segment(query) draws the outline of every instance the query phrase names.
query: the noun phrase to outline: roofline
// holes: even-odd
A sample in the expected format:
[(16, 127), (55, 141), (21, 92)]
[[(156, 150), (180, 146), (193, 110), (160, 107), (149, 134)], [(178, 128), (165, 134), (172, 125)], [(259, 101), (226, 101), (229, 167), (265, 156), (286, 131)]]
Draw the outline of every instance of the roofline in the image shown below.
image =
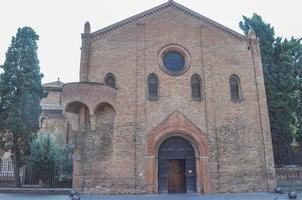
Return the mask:
[(231, 29), (221, 24), (202, 15), (174, 1), (169, 1), (167, 2), (155, 7), (140, 13), (133, 16), (125, 19), (106, 27), (96, 31), (89, 34), (85, 34), (85, 33), (82, 34), (82, 38), (86, 38), (90, 41), (92, 41), (96, 40), (106, 33), (109, 33), (122, 28), (138, 22), (147, 18), (155, 15), (163, 11), (172, 7), (181, 12), (192, 17), (193, 18), (203, 22), (209, 25), (236, 38), (246, 41), (247, 37), (246, 36)]
[[(194, 11), (180, 4), (173, 1), (173, 4), (183, 9), (186, 11), (190, 12), (197, 17), (198, 17), (199, 20), (203, 21), (208, 24), (214, 26), (216, 28), (227, 31), (227, 32), (245, 40), (247, 40), (247, 37), (244, 35), (234, 30), (223, 25), (222, 24), (215, 21), (209, 18)], [(193, 15), (192, 17), (194, 17)]]
[(146, 15), (148, 13), (153, 13), (147, 16), (153, 16), (154, 14), (159, 12), (164, 9), (168, 8), (171, 3), (169, 1), (158, 6), (152, 8), (140, 13), (133, 16), (125, 19), (113, 24), (99, 30), (91, 33), (92, 38), (93, 37), (96, 36), (100, 34), (104, 34), (104, 33), (113, 31), (113, 30), (121, 28), (128, 25), (133, 24), (133, 22), (135, 22), (146, 18), (145, 14)]
[(63, 109), (48, 109), (50, 108), (46, 109), (41, 108), (42, 111), (62, 111), (63, 113)]
[(44, 91), (45, 90), (56, 91), (62, 91), (62, 87), (58, 87), (48, 86), (43, 86)]
[(84, 82), (69, 82), (64, 84), (62, 88), (67, 85), (80, 84), (86, 84), (99, 85), (108, 86), (103, 83), (97, 82), (92, 82), (86, 81)]

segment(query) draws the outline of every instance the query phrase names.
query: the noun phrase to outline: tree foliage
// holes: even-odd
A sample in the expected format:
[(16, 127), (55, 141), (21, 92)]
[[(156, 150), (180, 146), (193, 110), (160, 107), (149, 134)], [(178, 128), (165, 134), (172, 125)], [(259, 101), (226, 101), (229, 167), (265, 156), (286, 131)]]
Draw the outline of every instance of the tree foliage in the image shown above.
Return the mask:
[(71, 159), (73, 148), (71, 145), (65, 144), (59, 144), (55, 139), (54, 134), (48, 133), (39, 133), (30, 143), (30, 152), (29, 156), (26, 157), (26, 159), (29, 164), (30, 165), (35, 164), (41, 166), (53, 166), (53, 168), (61, 173), (61, 175), (71, 175), (72, 165), (72, 159)]
[(16, 185), (20, 187), (19, 170), (22, 160), (28, 149), (28, 143), (33, 134), (39, 129), (39, 116), (41, 112), (40, 103), (41, 99), (46, 96), (43, 90), (41, 83), (42, 73), (41, 75), (37, 53), (37, 41), (39, 37), (32, 28), (28, 27), (18, 29), (16, 36), (12, 38), (11, 44), (7, 51), (5, 62), (1, 67), (3, 72), (0, 76), (0, 131), (2, 135), (1, 145), (11, 150), (13, 157)]
[(68, 179), (72, 176), (72, 157), (71, 159), (73, 149), (71, 145), (65, 144), (59, 144), (54, 134), (48, 133), (39, 133), (30, 143), (30, 154), (26, 157), (27, 175), (30, 176), (32, 181), (39, 183), (45, 184), (50, 187), (57, 187), (59, 182)]
[(263, 21), (260, 15), (255, 14), (250, 18), (243, 16), (243, 20), (239, 24), (240, 28), (246, 33), (248, 32), (251, 26), (255, 31), (260, 45), (263, 68), (265, 83), (268, 104), (268, 108), (270, 120), (271, 130), (274, 139), (278, 138), (282, 138), (288, 141), (291, 141), (293, 137), (302, 137), (302, 104), (301, 100), (302, 82), (302, 48), (301, 39), (292, 38), (290, 39), (285, 39), (275, 36), (274, 28), (270, 24)]
[(30, 153), (28, 157), (27, 155), (27, 160), (31, 162), (41, 162), (50, 164), (55, 162), (60, 159), (58, 159), (59, 154), (58, 149), (59, 151), (59, 147), (56, 143), (54, 138), (51, 134), (47, 133), (39, 133), (36, 138), (31, 141), (29, 147), (30, 145)]

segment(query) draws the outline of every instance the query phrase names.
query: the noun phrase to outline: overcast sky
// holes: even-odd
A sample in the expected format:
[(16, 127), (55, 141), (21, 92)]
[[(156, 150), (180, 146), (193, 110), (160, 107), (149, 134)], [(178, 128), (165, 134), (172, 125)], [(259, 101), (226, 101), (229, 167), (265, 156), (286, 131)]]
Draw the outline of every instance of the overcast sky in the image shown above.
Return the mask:
[[(86, 21), (90, 22), (92, 31), (95, 31), (136, 14), (166, 2), (168, 0), (79, 0), (0, 0), (0, 64), (3, 64), (5, 57), (5, 53), (11, 41), (11, 37), (15, 35), (18, 27), (31, 26), (40, 36), (38, 43), (38, 55), (40, 62), (41, 70), (44, 74), (43, 83), (54, 81), (59, 77), (64, 82), (78, 81), (81, 39), (80, 35), (83, 31), (83, 26)], [(242, 33), (238, 26), (239, 21), (242, 19), (242, 15), (250, 16), (254, 13), (261, 15), (265, 21), (271, 23), (275, 28), (276, 34), (286, 37), (302, 37), (302, 0), (296, 0), (278, 1), (274, 0), (177, 0), (177, 2), (238, 32)]]

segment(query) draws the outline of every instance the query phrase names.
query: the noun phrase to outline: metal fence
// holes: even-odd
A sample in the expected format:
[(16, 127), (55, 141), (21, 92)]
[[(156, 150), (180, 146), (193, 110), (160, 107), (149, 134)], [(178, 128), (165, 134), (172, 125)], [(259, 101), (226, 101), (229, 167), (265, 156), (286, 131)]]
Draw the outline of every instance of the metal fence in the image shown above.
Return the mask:
[(283, 142), (275, 142), (273, 145), (274, 155), (275, 165), (277, 168), (284, 167), (302, 167), (302, 149), (300, 148), (294, 149), (290, 144)]
[[(20, 171), (20, 178), (22, 187), (27, 188), (72, 188), (72, 167), (70, 166), (67, 167), (63, 165), (51, 163), (43, 163), (31, 162), (23, 166)], [(0, 164), (0, 188), (12, 188), (16, 187), (14, 173), (13, 168), (13, 164), (9, 161), (2, 161)]]
[(301, 144), (299, 145), (293, 145), (289, 143), (290, 142), (281, 139), (273, 141), (274, 161), (275, 159), (275, 161), (277, 184), (280, 187), (285, 191), (302, 191), (302, 151)]

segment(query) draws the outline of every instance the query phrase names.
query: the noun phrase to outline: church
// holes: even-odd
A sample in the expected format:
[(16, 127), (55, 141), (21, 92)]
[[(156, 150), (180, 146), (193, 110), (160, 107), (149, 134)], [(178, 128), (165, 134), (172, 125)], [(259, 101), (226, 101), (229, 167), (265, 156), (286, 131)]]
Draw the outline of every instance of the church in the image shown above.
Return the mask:
[(143, 194), (166, 193), (212, 193), (270, 191), (276, 186), (272, 145), (260, 51), (255, 33), (251, 30), (248, 35), (243, 35), (232, 30), (173, 1), (169, 1), (163, 4), (105, 28), (92, 32), (88, 21), (85, 25), (82, 40), (79, 82), (65, 83), (58, 81), (43, 85), (50, 95), (41, 102), (43, 112), (41, 116), (42, 128), (64, 133), (64, 142), (74, 143), (73, 187), (83, 194)]

